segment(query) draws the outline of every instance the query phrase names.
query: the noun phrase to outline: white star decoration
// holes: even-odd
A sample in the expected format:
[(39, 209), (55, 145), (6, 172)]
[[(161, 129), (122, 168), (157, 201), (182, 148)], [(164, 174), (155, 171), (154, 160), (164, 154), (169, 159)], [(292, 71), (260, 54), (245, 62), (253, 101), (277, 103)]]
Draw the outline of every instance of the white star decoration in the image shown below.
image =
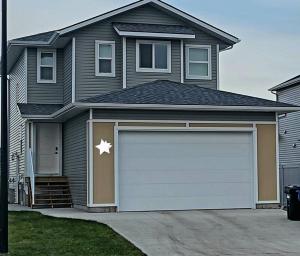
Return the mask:
[(102, 140), (102, 138), (100, 144), (95, 147), (98, 148), (100, 152), (100, 156), (101, 155), (105, 152), (109, 154), (110, 153), (110, 149), (112, 146), (110, 142), (109, 144), (106, 140)]

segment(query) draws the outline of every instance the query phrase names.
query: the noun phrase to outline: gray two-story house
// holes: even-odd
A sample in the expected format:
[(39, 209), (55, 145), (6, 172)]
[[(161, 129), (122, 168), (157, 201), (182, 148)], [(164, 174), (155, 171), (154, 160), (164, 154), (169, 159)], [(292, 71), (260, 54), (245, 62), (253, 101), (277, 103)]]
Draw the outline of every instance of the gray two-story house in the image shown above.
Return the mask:
[[(281, 182), (282, 186), (293, 184), (300, 184), (300, 112), (293, 112), (291, 113), (287, 113), (279, 116), (278, 124), (279, 130), (279, 160), (281, 175), (280, 174)], [(300, 105), (300, 75), (294, 77), (271, 88), (270, 91), (276, 94), (277, 101), (283, 102), (289, 104)], [(285, 203), (285, 196), (282, 192), (282, 202)]]
[(96, 211), (134, 211), (202, 209), (252, 208), (277, 205), (279, 201), (277, 114), (298, 110), (300, 108), (288, 104), (226, 92), (219, 90), (219, 59), (222, 52), (230, 49), (241, 40), (236, 37), (159, 0), (141, 0), (112, 11), (61, 29), (15, 39), (9, 42), (10, 103), (10, 188), (15, 190), (16, 200), (20, 200), (22, 194), (28, 195), (30, 205), (37, 207), (73, 206)]

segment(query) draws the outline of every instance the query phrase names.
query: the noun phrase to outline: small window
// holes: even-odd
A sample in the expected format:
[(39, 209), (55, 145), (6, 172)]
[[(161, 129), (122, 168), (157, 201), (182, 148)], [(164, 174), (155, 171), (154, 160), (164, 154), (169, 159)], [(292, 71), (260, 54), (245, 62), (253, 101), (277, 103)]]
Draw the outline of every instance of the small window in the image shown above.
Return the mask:
[(37, 82), (40, 83), (56, 83), (56, 50), (48, 50), (38, 49), (37, 54)]
[(95, 71), (96, 76), (110, 76), (114, 77), (115, 75), (115, 42), (111, 41), (96, 41), (95, 50), (96, 58), (95, 62), (96, 61), (95, 65), (96, 73)]
[(137, 41), (136, 48), (136, 72), (171, 72), (171, 42), (167, 41)]
[(186, 48), (186, 78), (189, 79), (211, 79), (211, 47), (209, 46), (191, 45), (187, 45)]

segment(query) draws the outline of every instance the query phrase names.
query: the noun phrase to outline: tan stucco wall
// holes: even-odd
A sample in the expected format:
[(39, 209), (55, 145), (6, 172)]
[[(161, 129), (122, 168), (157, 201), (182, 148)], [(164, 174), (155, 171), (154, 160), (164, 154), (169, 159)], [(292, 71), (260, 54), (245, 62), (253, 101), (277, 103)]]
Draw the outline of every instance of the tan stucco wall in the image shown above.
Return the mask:
[[(94, 177), (94, 204), (103, 204), (114, 203), (114, 153), (114, 123), (94, 123), (93, 128), (94, 139), (93, 144), (93, 155)], [(259, 201), (272, 201), (277, 199), (277, 183), (276, 160), (276, 124), (257, 124), (257, 150), (258, 172), (258, 195)], [(147, 126), (151, 127), (155, 126), (168, 127), (185, 127), (185, 123), (140, 123), (120, 122), (119, 126)], [(237, 124), (197, 123), (199, 124), (190, 124), (191, 127), (252, 127), (252, 124)], [(106, 140), (112, 144), (113, 146), (110, 150), (110, 154), (105, 153), (100, 156), (99, 151), (95, 146), (100, 143), (101, 139)]]
[(258, 197), (259, 201), (269, 201), (277, 199), (277, 180), (276, 157), (276, 124), (257, 124), (257, 144), (258, 178)]
[[(115, 199), (114, 184), (114, 123), (94, 123), (93, 126), (93, 171), (94, 169), (93, 176), (93, 189), (94, 187), (93, 196), (94, 197), (93, 204), (107, 204), (114, 203)], [(101, 143), (101, 139), (111, 143), (110, 154), (105, 152), (100, 156), (99, 150), (95, 147)]]

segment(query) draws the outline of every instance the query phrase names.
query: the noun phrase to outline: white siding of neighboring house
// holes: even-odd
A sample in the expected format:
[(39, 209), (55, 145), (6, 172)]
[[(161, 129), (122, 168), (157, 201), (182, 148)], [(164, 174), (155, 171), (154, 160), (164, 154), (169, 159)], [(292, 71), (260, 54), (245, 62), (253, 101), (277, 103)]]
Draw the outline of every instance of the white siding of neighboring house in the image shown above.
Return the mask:
[(9, 188), (17, 190), (18, 182), (18, 173), (22, 175), (25, 171), (25, 120), (21, 118), (17, 103), (26, 103), (27, 99), (27, 77), (26, 66), (27, 61), (26, 50), (24, 50), (19, 59), (14, 66), (12, 70), (9, 75), (10, 79), (9, 84), (9, 116), (10, 114), (9, 130)]
[[(280, 149), (280, 165), (287, 166), (293, 166), (295, 167), (300, 166), (300, 112), (287, 113), (286, 117), (282, 117), (279, 119)], [(278, 101), (287, 103), (291, 104), (300, 105), (300, 83), (299, 85), (290, 87), (278, 92)], [(295, 148), (292, 144), (296, 144)]]

